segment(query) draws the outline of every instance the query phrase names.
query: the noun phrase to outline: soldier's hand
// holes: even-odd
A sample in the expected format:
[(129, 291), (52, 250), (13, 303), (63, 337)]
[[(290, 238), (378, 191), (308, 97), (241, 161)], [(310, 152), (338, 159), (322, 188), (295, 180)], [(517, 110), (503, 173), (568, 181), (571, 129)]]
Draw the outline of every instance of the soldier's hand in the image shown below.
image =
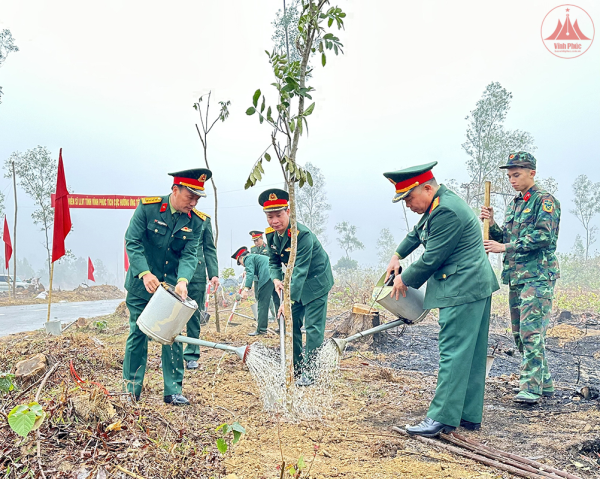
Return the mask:
[(284, 306), (283, 301), (280, 305), (277, 315), (278, 319), (281, 315), (284, 315)]
[(214, 277), (210, 279), (211, 286), (213, 291), (216, 292), (220, 284), (218, 277)]
[(494, 225), (495, 224), (493, 207), (490, 207), (482, 206), (480, 215), (479, 217), (482, 221), (489, 218), (489, 222), (490, 226)]
[(400, 267), (400, 261), (398, 256), (394, 254), (391, 259), (387, 267), (386, 274), (386, 276), (384, 282), (385, 283), (387, 282), (389, 278), (391, 273), (394, 272), (397, 278), (399, 277)]
[(397, 300), (399, 299), (399, 295), (402, 294), (403, 297), (406, 297), (406, 293), (408, 288), (404, 283), (402, 280), (401, 275), (397, 275), (394, 279), (393, 288), (391, 294), (391, 296)]
[(486, 253), (501, 253), (505, 252), (506, 248), (505, 244), (502, 244), (492, 240), (484, 240), (483, 242)]
[(157, 277), (151, 273), (147, 273), (142, 277), (146, 290), (151, 294), (153, 294), (157, 289), (160, 285), (160, 283)]
[(183, 299), (185, 300), (188, 296), (187, 283), (186, 281), (181, 281), (179, 282), (178, 282), (175, 288), (175, 292)]
[(241, 298), (242, 300), (246, 300), (247, 299), (249, 294), (247, 290), (243, 290), (241, 294)]
[(275, 290), (279, 295), (279, 293), (283, 294), (284, 287), (283, 286), (283, 282), (277, 279), (273, 280)]

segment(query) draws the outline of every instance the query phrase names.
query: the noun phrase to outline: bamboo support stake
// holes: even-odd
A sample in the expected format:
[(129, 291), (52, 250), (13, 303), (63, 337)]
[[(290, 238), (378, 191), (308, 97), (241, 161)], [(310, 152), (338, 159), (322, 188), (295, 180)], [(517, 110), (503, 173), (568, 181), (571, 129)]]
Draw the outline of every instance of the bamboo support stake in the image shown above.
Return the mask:
[[(491, 184), (490, 180), (485, 182), (484, 207), (490, 207), (491, 199)], [(490, 220), (488, 219), (484, 219), (483, 224), (483, 240), (489, 240), (489, 236)]]
[(50, 321), (51, 307), (52, 288), (53, 276), (54, 266), (54, 262), (52, 262), (51, 267), (50, 277), (49, 284), (48, 305), (47, 323), (48, 322)]

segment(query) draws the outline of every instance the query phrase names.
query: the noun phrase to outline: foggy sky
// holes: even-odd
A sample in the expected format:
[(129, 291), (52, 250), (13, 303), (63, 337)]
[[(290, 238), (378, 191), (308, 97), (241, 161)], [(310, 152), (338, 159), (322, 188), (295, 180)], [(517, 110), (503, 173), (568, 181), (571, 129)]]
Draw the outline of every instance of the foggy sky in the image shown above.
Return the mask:
[[(257, 87), (273, 99), (272, 77), (264, 50), (271, 50), (272, 20), (283, 2), (274, 0), (213, 2), (104, 1), (101, 5), (68, 0), (4, 2), (0, 14), (0, 29), (10, 28), (20, 52), (10, 54), (0, 71), (4, 94), (0, 108), (0, 160), (38, 145), (47, 146), (57, 158), (62, 146), (67, 182), (76, 194), (167, 195), (171, 184), (166, 172), (204, 166), (194, 124), (198, 120), (192, 105), (202, 93), (212, 90), (214, 101), (231, 100), (231, 116), (209, 134), (209, 159), (219, 193), (221, 237), (218, 246), (220, 268), (230, 265), (229, 255), (241, 245), (250, 245), (249, 231), (268, 226), (256, 198), (263, 189), (282, 185), (279, 166), (269, 164), (263, 181), (246, 192), (242, 189), (253, 162), (269, 143), (269, 128), (244, 114)], [(360, 263), (374, 263), (378, 231), (388, 226), (400, 241), (404, 234), (401, 205), (391, 203), (393, 188), (381, 172), (436, 160), (440, 164), (433, 170), (438, 180), (466, 180), (466, 155), (461, 149), (467, 125), (465, 118), (490, 82), (499, 81), (514, 97), (504, 127), (529, 131), (535, 139), (539, 175), (557, 178), (563, 212), (558, 250), (567, 252), (583, 229), (568, 210), (573, 209), (571, 183), (582, 172), (595, 182), (600, 181), (598, 165), (600, 94), (598, 82), (599, 46), (596, 41), (588, 52), (576, 59), (560, 59), (548, 53), (540, 38), (540, 25), (547, 12), (558, 4), (546, 1), (517, 2), (365, 1), (340, 1), (338, 5), (347, 12), (346, 29), (338, 34), (345, 46), (344, 56), (329, 55), (326, 68), (317, 65), (314, 72), (316, 110), (309, 120), (310, 136), (301, 138), (298, 161), (316, 163), (325, 175), (330, 212), (327, 249), (334, 264), (342, 254), (335, 242), (334, 224), (343, 220), (358, 225), (358, 236), (368, 248), (353, 255)], [(123, 237), (133, 210), (71, 210), (75, 230), (67, 237), (67, 246), (78, 256), (99, 258), (122, 277)], [(40, 268), (44, 259), (43, 235), (31, 221), (32, 202), (19, 190), (18, 254)], [(14, 221), (11, 180), (1, 178), (9, 224)], [(213, 215), (213, 193), (208, 185), (208, 198), (200, 200), (199, 209)], [(598, 24), (600, 13), (597, 2), (579, 3)]]

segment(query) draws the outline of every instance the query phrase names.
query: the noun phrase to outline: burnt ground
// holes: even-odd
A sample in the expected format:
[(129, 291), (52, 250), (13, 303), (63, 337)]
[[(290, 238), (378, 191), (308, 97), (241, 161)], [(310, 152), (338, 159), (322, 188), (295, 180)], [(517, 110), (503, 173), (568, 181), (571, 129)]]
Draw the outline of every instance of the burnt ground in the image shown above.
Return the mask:
[[(547, 339), (547, 357), (556, 388), (555, 397), (545, 398), (537, 405), (520, 405), (512, 401), (514, 387), (518, 386), (518, 378), (521, 355), (515, 348), (511, 333), (506, 328), (507, 322), (498, 317), (493, 317), (490, 332), (488, 353), (494, 355), (495, 359), (486, 384), (483, 429), (474, 435), (481, 441), (500, 449), (516, 452), (530, 458), (546, 458), (553, 464), (585, 477), (600, 477), (600, 441), (599, 402), (600, 378), (599, 364), (600, 354), (600, 326), (595, 318), (587, 316), (579, 317), (571, 316), (565, 321), (560, 321), (557, 314), (551, 323)], [(345, 355), (357, 355), (370, 364), (393, 369), (405, 374), (411, 371), (428, 379), (427, 383), (434, 381), (438, 366), (438, 324), (431, 316), (419, 324), (401, 327), (384, 334), (378, 341), (364, 340), (362, 344), (355, 342), (348, 345)], [(422, 391), (422, 407), (412, 411), (405, 411), (395, 423), (417, 423), (426, 415), (428, 403), (434, 393), (432, 389)], [(382, 426), (387, 425), (386, 420), (379, 416), (378, 421)]]

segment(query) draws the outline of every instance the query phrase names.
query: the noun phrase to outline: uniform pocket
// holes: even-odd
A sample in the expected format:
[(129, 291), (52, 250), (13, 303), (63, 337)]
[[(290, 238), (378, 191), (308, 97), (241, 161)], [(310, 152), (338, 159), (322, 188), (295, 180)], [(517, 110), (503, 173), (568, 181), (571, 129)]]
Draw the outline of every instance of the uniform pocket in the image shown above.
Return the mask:
[(459, 295), (460, 291), (458, 283), (459, 278), (456, 275), (458, 268), (458, 264), (450, 264), (443, 266), (434, 273), (433, 277), (437, 282), (437, 289), (436, 298), (442, 298), (455, 297)]
[(182, 251), (185, 247), (193, 238), (193, 234), (189, 232), (185, 232), (180, 230), (173, 234), (173, 239), (171, 247), (173, 251)]
[(168, 229), (166, 225), (155, 222), (149, 222), (147, 226), (147, 235), (153, 243), (157, 245), (161, 245), (164, 241)]

